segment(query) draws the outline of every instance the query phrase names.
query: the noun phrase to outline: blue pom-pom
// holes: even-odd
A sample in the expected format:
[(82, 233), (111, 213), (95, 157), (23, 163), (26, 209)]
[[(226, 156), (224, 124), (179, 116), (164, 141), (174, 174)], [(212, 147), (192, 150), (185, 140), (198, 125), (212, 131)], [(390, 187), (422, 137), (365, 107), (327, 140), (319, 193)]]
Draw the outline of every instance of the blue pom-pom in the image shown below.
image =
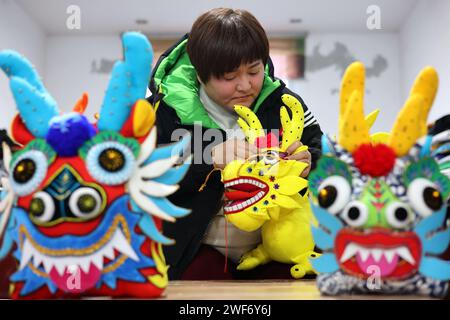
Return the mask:
[(68, 157), (76, 156), (78, 154), (78, 150), (86, 141), (90, 139), (96, 134), (96, 130), (86, 117), (78, 113), (71, 113), (60, 116), (53, 117), (49, 124), (49, 129), (46, 138), (47, 143), (57, 152), (59, 156)]

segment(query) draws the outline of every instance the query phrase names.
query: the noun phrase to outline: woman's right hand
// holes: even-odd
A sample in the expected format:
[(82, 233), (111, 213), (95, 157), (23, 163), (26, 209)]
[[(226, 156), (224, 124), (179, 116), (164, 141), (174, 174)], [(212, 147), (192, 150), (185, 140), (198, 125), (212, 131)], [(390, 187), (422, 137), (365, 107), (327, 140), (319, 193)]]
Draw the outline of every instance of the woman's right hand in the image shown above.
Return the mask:
[(241, 140), (237, 138), (233, 138), (226, 141), (216, 146), (212, 150), (212, 157), (213, 163), (215, 168), (223, 169), (229, 163), (234, 160), (240, 159), (245, 160), (249, 158), (249, 157), (258, 153), (258, 150), (256, 146), (250, 144), (244, 140)]

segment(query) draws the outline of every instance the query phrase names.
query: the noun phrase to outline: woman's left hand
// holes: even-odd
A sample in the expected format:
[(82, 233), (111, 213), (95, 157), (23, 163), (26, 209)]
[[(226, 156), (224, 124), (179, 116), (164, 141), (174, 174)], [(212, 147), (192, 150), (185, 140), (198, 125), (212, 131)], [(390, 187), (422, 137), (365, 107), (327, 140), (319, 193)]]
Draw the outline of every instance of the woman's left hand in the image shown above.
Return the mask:
[(296, 150), (303, 145), (300, 141), (296, 141), (287, 148), (286, 153), (289, 155), (284, 158), (287, 160), (294, 160), (304, 162), (308, 164), (308, 167), (305, 168), (301, 175), (301, 177), (306, 178), (308, 175), (311, 169), (311, 155), (309, 151), (307, 150), (299, 152), (295, 154), (291, 154)]

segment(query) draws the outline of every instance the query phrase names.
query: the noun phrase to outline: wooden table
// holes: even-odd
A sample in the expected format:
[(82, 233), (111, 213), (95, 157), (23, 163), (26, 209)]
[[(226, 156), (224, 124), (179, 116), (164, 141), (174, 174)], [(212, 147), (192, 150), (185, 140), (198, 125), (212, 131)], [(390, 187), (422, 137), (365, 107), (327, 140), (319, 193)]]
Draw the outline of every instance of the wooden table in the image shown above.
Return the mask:
[(400, 299), (405, 300), (430, 299), (430, 298), (418, 296), (390, 296), (358, 295), (334, 297), (327, 297), (320, 294), (315, 284), (315, 280), (267, 280), (249, 281), (171, 281), (168, 286), (162, 299), (177, 300), (276, 300), (313, 300), (336, 299), (378, 299), (383, 300)]

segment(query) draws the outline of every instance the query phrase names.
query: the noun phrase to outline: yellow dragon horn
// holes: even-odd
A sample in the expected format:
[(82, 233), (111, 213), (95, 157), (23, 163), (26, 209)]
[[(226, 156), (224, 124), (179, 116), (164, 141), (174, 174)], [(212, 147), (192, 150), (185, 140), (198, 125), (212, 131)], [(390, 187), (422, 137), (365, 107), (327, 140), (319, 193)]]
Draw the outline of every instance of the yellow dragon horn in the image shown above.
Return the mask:
[(363, 64), (359, 62), (355, 62), (348, 67), (341, 82), (340, 103), (339, 128), (338, 143), (351, 153), (361, 144), (370, 143), (370, 139), (368, 122), (365, 120), (363, 107), (364, 103), (363, 100), (364, 88), (365, 70)]
[(283, 137), (281, 145), (281, 150), (286, 150), (290, 145), (296, 141), (300, 141), (303, 133), (304, 125), (304, 112), (303, 107), (299, 100), (293, 96), (288, 94), (285, 94), (281, 97), (284, 104), (289, 107), (292, 113), (292, 120), (287, 111), (286, 107), (282, 106), (280, 109), (280, 120), (282, 125), (283, 131)]
[(398, 157), (406, 155), (415, 142), (427, 132), (427, 117), (433, 103), (437, 91), (439, 79), (435, 69), (431, 67), (426, 67), (421, 72), (416, 79), (409, 96), (398, 116), (391, 131), (391, 134), (388, 143), (395, 151)]
[(433, 67), (429, 66), (423, 69), (418, 76), (415, 81), (411, 89), (410, 96), (417, 94), (421, 95), (424, 100), (421, 115), (421, 127), (420, 136), (426, 135), (427, 131), (427, 121), (428, 115), (435, 98), (437, 91), (439, 83), (439, 79), (436, 71)]
[(254, 144), (256, 138), (264, 136), (264, 131), (261, 124), (259, 120), (252, 110), (245, 106), (239, 105), (235, 105), (234, 108), (235, 112), (241, 117), (237, 121), (239, 125), (243, 131), (247, 139), (250, 144)]
[(416, 94), (409, 97), (404, 106), (397, 117), (388, 140), (388, 145), (393, 148), (397, 156), (403, 156), (407, 154), (409, 150), (420, 136), (421, 128), (420, 122), (421, 122), (420, 116), (421, 116), (424, 100), (420, 95)]
[(354, 91), (359, 91), (364, 96), (365, 84), (365, 69), (364, 65), (360, 62), (354, 62), (348, 66), (341, 82), (340, 93), (340, 107), (339, 118), (342, 119), (344, 115), (351, 96)]

